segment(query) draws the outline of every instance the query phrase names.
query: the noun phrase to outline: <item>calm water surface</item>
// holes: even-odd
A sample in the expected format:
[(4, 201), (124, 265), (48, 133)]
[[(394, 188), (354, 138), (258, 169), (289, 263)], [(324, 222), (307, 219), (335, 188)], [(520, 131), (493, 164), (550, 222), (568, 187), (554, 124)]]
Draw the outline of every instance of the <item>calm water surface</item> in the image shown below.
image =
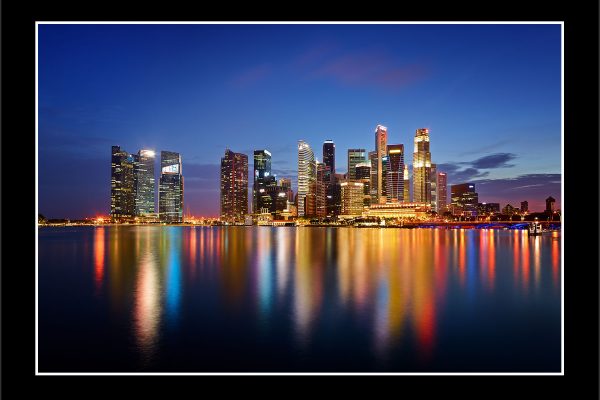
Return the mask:
[(560, 372), (561, 330), (560, 239), (557, 234), (530, 238), (525, 231), (349, 228), (108, 226), (39, 228), (39, 372), (135, 372), (139, 371), (226, 372), (330, 371), (385, 372)]

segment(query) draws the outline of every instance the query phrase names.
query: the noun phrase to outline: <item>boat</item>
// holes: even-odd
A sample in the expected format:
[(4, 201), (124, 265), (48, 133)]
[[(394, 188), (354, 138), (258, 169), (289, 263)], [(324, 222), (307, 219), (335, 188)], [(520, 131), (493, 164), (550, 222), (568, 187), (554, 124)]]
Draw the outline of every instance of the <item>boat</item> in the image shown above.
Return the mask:
[(535, 222), (530, 223), (528, 227), (528, 232), (530, 236), (534, 236), (541, 235), (544, 231), (540, 222), (535, 221)]

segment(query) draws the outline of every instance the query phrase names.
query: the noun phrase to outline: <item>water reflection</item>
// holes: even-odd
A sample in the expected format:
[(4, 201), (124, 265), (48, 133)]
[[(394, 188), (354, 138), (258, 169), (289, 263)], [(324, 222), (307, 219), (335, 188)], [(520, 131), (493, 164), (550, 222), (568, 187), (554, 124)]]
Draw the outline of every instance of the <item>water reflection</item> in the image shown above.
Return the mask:
[(277, 335), (290, 335), (289, 339), (306, 357), (317, 338), (327, 337), (333, 341), (351, 331), (367, 340), (370, 352), (382, 363), (390, 362), (401, 349), (411, 349), (424, 366), (433, 359), (444, 335), (443, 321), (452, 320), (452, 314), (468, 319), (483, 301), (508, 302), (516, 292), (534, 298), (543, 295), (548, 284), (558, 296), (560, 268), (560, 241), (558, 237), (529, 237), (525, 231), (395, 229), (227, 227), (220, 228), (146, 227), (97, 227), (93, 235), (93, 281), (96, 290), (105, 290), (112, 315), (128, 318), (139, 355), (145, 365), (157, 358), (161, 341), (172, 332), (199, 329), (180, 317), (193, 311), (195, 321), (211, 322), (218, 329), (240, 329), (240, 334), (251, 336), (256, 328), (264, 335), (275, 334), (272, 328), (279, 327)]

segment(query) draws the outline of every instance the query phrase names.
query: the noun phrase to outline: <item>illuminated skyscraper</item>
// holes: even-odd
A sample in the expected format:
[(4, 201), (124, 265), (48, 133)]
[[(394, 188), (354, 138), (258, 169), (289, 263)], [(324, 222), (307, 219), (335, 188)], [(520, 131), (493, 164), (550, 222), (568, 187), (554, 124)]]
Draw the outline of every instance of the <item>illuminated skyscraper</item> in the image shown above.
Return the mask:
[(363, 206), (367, 207), (371, 204), (370, 191), (370, 182), (371, 168), (371, 164), (367, 162), (356, 165), (356, 181), (363, 183)]
[(431, 166), (430, 173), (431, 203), (431, 210), (437, 212), (438, 212), (437, 186), (437, 165), (432, 163)]
[(236, 153), (226, 148), (225, 154), (221, 161), (220, 194), (220, 216), (222, 221), (233, 223), (240, 223), (244, 222), (246, 214), (248, 214), (248, 159), (247, 155), (240, 153)]
[(111, 159), (111, 217), (118, 221), (123, 219), (132, 218), (135, 214), (135, 194), (134, 171), (134, 161), (133, 156), (121, 149), (120, 146), (112, 146)]
[(297, 192), (298, 196), (298, 216), (302, 217), (306, 215), (306, 209), (305, 204), (306, 198), (310, 193), (311, 197), (309, 211), (307, 216), (311, 216), (312, 208), (317, 205), (315, 203), (313, 207), (312, 197), (314, 196), (314, 192), (311, 193), (311, 189), (316, 191), (316, 167), (314, 153), (308, 144), (302, 140), (298, 140), (298, 188)]
[(161, 151), (161, 172), (159, 184), (159, 217), (162, 222), (173, 223), (179, 223), (183, 222), (183, 205), (184, 185), (182, 173), (182, 166), (181, 157), (179, 153), (167, 151)]
[[(262, 206), (261, 201), (261, 193), (265, 193), (265, 185), (266, 181), (271, 175), (271, 153), (267, 150), (254, 150), (254, 163), (253, 186), (253, 200), (252, 213), (259, 213)], [(259, 191), (263, 188), (263, 192)]]
[(352, 180), (356, 179), (356, 170), (355, 172), (356, 165), (367, 162), (367, 155), (365, 149), (348, 149), (347, 155), (348, 175), (348, 179)]
[(331, 186), (329, 171), (329, 167), (324, 163), (316, 162), (316, 170), (317, 174), (315, 195), (316, 197), (316, 217), (323, 218), (327, 216), (327, 199), (326, 194), (328, 189), (329, 190)]
[(404, 199), (404, 171), (405, 167), (404, 162), (404, 148), (403, 144), (387, 145), (388, 161), (388, 167), (386, 183), (386, 196), (387, 202), (402, 202)]
[(341, 190), (342, 205), (341, 208), (341, 214), (346, 215), (361, 215), (363, 211), (364, 187), (362, 182), (350, 180), (340, 182)]
[(442, 213), (447, 211), (447, 177), (446, 173), (442, 172), (437, 172), (437, 202), (438, 208), (437, 212)]
[(370, 166), (371, 166), (370, 173), (370, 189), (369, 187), (371, 197), (370, 204), (378, 204), (377, 197), (377, 151), (372, 151), (368, 153)]
[(411, 202), (410, 195), (410, 181), (409, 176), (408, 167), (405, 163), (404, 170), (404, 188), (403, 193), (404, 191), (403, 201), (406, 202)]
[(417, 129), (414, 139), (413, 168), (413, 202), (418, 203), (431, 203), (431, 184), (430, 180), (431, 160), (429, 137), (429, 133), (428, 129)]
[(377, 158), (377, 162), (376, 166), (372, 165), (372, 168), (375, 168), (376, 172), (376, 181), (374, 184), (376, 191), (376, 197), (375, 199), (376, 203), (385, 203), (385, 196), (383, 196), (384, 191), (383, 172), (383, 158), (386, 157), (387, 151), (387, 128), (381, 125), (377, 125), (375, 132), (375, 150)]
[(145, 150), (143, 149), (138, 151), (138, 154), (134, 156), (134, 171), (135, 193), (135, 212), (137, 216), (144, 216), (155, 213), (155, 170), (154, 166), (155, 162), (155, 152), (152, 150)]
[(477, 216), (478, 197), (478, 193), (475, 192), (475, 185), (471, 183), (461, 183), (463, 184), (451, 185), (451, 191), (452, 211), (453, 215), (472, 216)]
[(331, 140), (326, 140), (323, 144), (323, 164), (329, 168), (325, 172), (326, 175), (325, 178), (326, 181), (333, 181), (333, 177), (335, 174), (335, 143)]

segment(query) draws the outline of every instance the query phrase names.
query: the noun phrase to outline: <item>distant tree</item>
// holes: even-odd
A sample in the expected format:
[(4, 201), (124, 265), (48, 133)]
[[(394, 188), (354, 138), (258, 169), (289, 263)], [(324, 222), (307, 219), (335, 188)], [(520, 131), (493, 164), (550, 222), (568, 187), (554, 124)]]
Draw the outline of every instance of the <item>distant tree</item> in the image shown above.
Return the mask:
[(38, 216), (38, 223), (46, 223), (47, 221), (47, 219), (43, 214), (39, 213)]

